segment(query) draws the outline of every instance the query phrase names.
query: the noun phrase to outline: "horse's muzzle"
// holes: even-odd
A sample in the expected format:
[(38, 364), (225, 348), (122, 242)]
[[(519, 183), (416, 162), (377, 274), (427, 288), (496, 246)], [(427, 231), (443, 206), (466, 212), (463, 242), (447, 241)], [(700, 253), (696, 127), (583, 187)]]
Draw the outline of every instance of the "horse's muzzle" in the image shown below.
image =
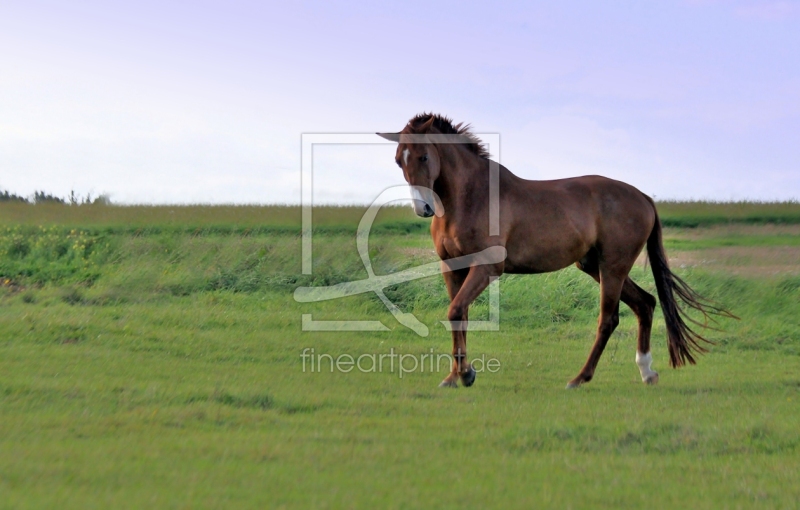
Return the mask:
[(421, 189), (418, 187), (412, 186), (411, 190), (412, 200), (412, 206), (416, 214), (421, 217), (426, 218), (433, 216), (435, 213), (435, 209), (433, 205), (433, 200), (434, 200), (432, 191), (426, 188)]
[(415, 213), (416, 211), (419, 216), (426, 218), (433, 216), (435, 212), (434, 210), (429, 204), (425, 203), (422, 208), (422, 212), (418, 211), (415, 207)]

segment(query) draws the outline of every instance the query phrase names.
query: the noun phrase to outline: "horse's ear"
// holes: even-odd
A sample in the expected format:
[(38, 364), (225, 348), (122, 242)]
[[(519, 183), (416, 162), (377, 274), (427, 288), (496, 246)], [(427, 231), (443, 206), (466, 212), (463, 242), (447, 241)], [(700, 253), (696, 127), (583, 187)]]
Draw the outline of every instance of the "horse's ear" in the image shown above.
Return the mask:
[(432, 127), (435, 119), (436, 118), (432, 115), (429, 120), (424, 123), (423, 125), (419, 126), (419, 128), (415, 129), (416, 132), (420, 134), (426, 134), (430, 133)]
[(379, 136), (388, 140), (399, 143), (400, 139), (400, 134), (399, 132), (397, 133), (375, 133)]

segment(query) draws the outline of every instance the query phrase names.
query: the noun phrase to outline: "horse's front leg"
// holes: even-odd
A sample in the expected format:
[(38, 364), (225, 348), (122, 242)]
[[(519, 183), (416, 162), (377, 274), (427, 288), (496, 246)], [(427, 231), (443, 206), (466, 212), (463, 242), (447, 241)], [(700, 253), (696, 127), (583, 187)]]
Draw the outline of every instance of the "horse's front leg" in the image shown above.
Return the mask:
[[(446, 261), (442, 261), (443, 276), (451, 304), (462, 287), (466, 278), (469, 273), (469, 269), (464, 269), (450, 272)], [(459, 372), (459, 366), (454, 357), (451, 371), (445, 379), (440, 383), (440, 387), (450, 387), (455, 388), (458, 386)], [(453, 334), (453, 339), (454, 351), (458, 341), (467, 342), (464, 337), (461, 341), (456, 339), (456, 332), (454, 329)]]
[(448, 291), (451, 297), (451, 302), (448, 312), (448, 319), (451, 325), (453, 342), (453, 361), (451, 373), (441, 382), (440, 387), (457, 387), (457, 382), (459, 378), (464, 386), (469, 387), (474, 383), (476, 376), (475, 370), (467, 360), (467, 350), (466, 341), (469, 306), (491, 282), (491, 277), (499, 274), (492, 266), (478, 265), (463, 271), (444, 273)]

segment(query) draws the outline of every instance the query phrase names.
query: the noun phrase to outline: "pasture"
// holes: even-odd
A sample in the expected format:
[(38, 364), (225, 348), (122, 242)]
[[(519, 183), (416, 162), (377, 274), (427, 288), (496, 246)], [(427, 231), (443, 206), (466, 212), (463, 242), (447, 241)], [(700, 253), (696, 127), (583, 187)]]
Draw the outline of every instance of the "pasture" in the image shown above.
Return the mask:
[[(399, 354), (420, 356), (450, 352), (450, 334), (437, 322), (445, 318), (448, 301), (440, 276), (389, 287), (387, 297), (431, 327), (425, 338), (399, 325), (374, 294), (315, 304), (297, 304), (291, 294), (299, 285), (325, 285), (367, 277), (355, 248), (355, 228), (362, 211), (356, 207), (315, 209), (314, 275), (301, 276), (298, 207), (139, 207), (0, 204), (0, 506), (11, 508), (221, 508), (436, 508), (798, 508), (800, 497), (800, 204), (659, 203), (672, 268), (699, 292), (727, 306), (742, 321), (723, 320), (707, 335), (717, 344), (692, 367), (669, 369), (663, 318), (657, 309), (653, 333), (654, 368), (661, 374), (658, 386), (644, 386), (634, 363), (636, 322), (625, 306), (593, 381), (575, 391), (563, 388), (583, 364), (594, 337), (598, 304), (597, 284), (575, 268), (539, 276), (502, 277), (500, 332), (470, 332), (469, 358), (497, 359), (499, 370), (479, 373), (474, 387), (454, 390), (436, 387), (448, 369), (345, 371), (304, 367), (304, 348), (330, 357)], [(388, 273), (435, 260), (425, 220), (414, 219), (408, 207), (382, 210), (369, 245), (376, 273)], [(322, 320), (381, 319), (390, 332), (302, 332), (303, 313)], [(641, 260), (630, 276), (653, 294), (652, 276)], [(489, 300), (482, 295), (469, 318), (486, 318)]]

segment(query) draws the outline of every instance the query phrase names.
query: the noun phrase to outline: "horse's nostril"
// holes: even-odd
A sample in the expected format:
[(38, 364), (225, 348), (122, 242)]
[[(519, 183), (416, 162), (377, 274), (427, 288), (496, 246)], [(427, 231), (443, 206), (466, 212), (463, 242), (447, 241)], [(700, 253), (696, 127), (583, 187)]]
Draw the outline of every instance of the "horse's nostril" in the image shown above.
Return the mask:
[(426, 217), (432, 216), (434, 213), (434, 211), (429, 204), (426, 203), (424, 206), (424, 213)]

